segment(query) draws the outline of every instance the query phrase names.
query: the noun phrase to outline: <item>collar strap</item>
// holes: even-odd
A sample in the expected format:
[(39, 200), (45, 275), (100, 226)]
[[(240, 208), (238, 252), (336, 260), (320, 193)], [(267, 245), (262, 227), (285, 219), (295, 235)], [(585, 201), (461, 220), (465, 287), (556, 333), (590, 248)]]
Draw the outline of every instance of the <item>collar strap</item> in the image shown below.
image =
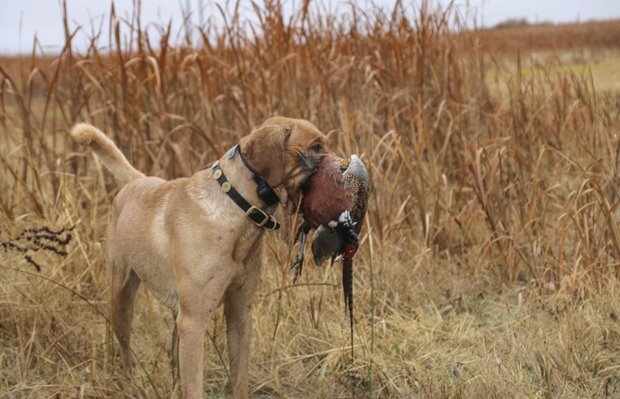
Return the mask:
[(256, 225), (268, 231), (272, 231), (277, 229), (281, 226), (275, 219), (274, 217), (263, 211), (263, 210), (252, 205), (235, 189), (227, 179), (219, 165), (219, 163), (215, 163), (212, 168), (212, 174), (221, 187), (222, 190), (245, 212), (247, 217), (251, 219)]
[(259, 198), (269, 206), (274, 205), (279, 202), (279, 198), (275, 192), (256, 170), (251, 166), (243, 156), (240, 149), (240, 145), (237, 144), (231, 148), (228, 153), (228, 159), (233, 159), (238, 150), (241, 159), (246, 167), (252, 174), (252, 176), (257, 186), (256, 191)]

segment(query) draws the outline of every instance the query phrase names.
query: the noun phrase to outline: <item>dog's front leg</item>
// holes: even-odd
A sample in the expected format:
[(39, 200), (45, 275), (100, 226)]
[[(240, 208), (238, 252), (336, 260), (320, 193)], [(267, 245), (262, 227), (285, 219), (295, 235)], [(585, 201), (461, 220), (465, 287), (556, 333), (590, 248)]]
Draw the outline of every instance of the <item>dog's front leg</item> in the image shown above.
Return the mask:
[(204, 352), (204, 342), (207, 324), (212, 317), (223, 296), (226, 289), (230, 283), (230, 277), (221, 270), (214, 269), (212, 274), (204, 279), (188, 275), (178, 281), (179, 303), (179, 312), (177, 319), (179, 338), (179, 360), (182, 397), (186, 399), (201, 399), (203, 394)]
[(206, 329), (206, 318), (188, 315), (181, 311), (178, 317), (179, 334), (180, 338), (179, 345), (179, 357), (181, 381), (182, 395), (184, 399), (201, 399), (203, 387), (203, 369), (204, 347), (204, 337)]
[(233, 282), (226, 292), (224, 300), (224, 310), (226, 319), (228, 348), (232, 394), (234, 399), (243, 399), (248, 398), (248, 380), (251, 332), (252, 328), (251, 304), (258, 281), (260, 269), (259, 256), (256, 260), (246, 267), (246, 272), (241, 280)]
[(224, 307), (227, 325), (227, 333), (231, 386), (234, 399), (244, 399), (248, 397), (248, 380), (250, 336), (252, 326), (250, 312), (250, 299), (248, 294), (243, 290), (231, 289), (238, 292), (231, 292), (226, 295)]

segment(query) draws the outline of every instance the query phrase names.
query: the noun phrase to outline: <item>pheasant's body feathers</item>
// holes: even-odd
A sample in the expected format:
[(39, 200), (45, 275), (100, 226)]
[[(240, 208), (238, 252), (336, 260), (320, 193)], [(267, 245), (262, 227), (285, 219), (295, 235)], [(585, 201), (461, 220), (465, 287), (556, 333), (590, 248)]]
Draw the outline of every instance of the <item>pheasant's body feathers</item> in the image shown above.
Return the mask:
[(352, 206), (352, 192), (349, 191), (345, 177), (341, 172), (343, 160), (333, 155), (329, 154), (322, 158), (321, 162), (317, 171), (310, 179), (305, 187), (301, 207), (304, 218), (311, 226), (315, 228), (321, 225), (327, 225), (334, 221), (337, 222), (341, 213), (346, 210), (351, 210)]
[[(345, 189), (351, 195), (350, 207), (346, 209), (350, 215), (352, 226), (348, 226), (356, 236), (360, 232), (367, 209), (368, 199), (370, 184), (368, 173), (364, 164), (357, 155), (352, 155), (347, 166), (345, 161), (340, 159), (340, 170), (342, 174), (342, 183)], [(311, 247), (315, 264), (320, 265), (330, 258), (334, 259), (342, 250), (344, 242), (343, 235), (338, 227), (334, 228), (322, 223), (315, 231), (313, 238)]]

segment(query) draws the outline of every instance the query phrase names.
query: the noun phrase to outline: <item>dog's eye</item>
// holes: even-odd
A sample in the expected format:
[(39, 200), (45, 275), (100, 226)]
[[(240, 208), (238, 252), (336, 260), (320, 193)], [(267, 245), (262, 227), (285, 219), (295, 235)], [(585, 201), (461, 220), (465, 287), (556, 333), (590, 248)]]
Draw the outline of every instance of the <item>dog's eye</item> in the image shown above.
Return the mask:
[(316, 144), (315, 144), (310, 148), (315, 152), (324, 152), (324, 146), (322, 144), (318, 143)]

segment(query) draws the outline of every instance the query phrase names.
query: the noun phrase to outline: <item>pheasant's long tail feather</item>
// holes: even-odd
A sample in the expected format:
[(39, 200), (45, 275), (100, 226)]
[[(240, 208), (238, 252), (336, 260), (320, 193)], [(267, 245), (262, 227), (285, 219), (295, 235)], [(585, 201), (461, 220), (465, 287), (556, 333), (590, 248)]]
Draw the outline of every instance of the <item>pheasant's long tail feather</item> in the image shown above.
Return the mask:
[(345, 258), (343, 261), (343, 273), (342, 277), (343, 281), (343, 289), (345, 304), (349, 314), (350, 328), (351, 350), (351, 355), (353, 360), (354, 334), (354, 328), (353, 305), (353, 282), (352, 278), (353, 272), (353, 264), (352, 259)]

